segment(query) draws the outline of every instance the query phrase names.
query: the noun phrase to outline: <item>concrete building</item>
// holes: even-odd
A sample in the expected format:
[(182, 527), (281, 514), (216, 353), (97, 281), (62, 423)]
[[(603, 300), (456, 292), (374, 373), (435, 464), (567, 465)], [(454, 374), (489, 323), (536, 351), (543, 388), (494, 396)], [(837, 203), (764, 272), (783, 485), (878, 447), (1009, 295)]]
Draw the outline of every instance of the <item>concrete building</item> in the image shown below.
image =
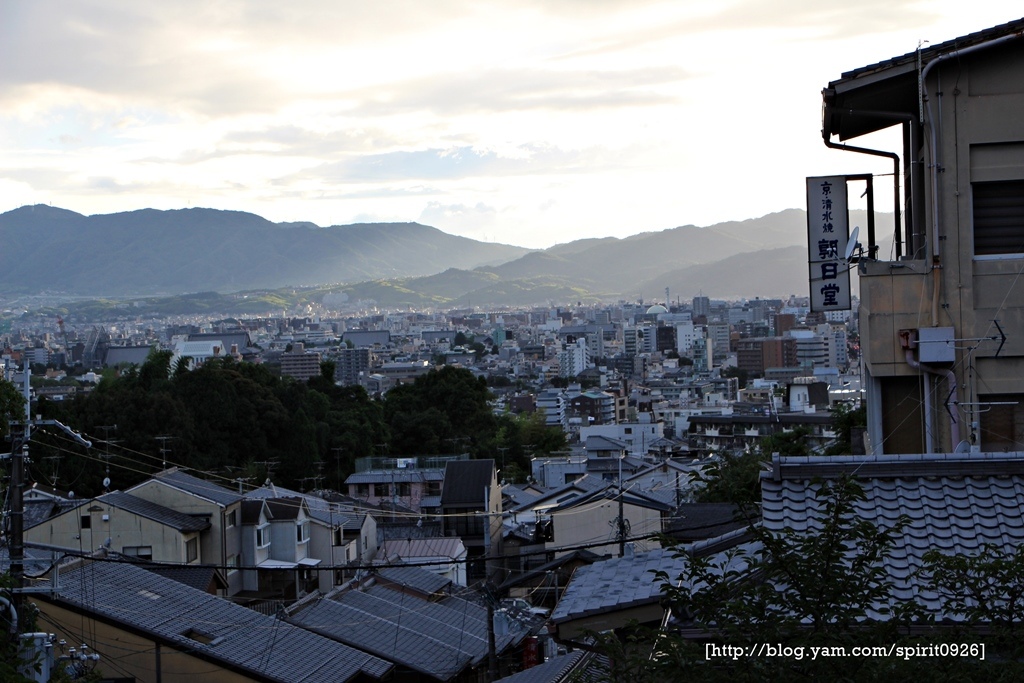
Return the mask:
[[(1024, 438), (1024, 290), (1016, 285), (1024, 265), (1024, 119), (1021, 115), (1024, 76), (1024, 18), (847, 72), (823, 89), (823, 137), (826, 144), (851, 140), (893, 126), (901, 126), (902, 146), (887, 153), (893, 160), (891, 171), (897, 172), (895, 242), (892, 256), (880, 252), (871, 224), (861, 238), (864, 258), (859, 261), (861, 343), (872, 453), (879, 454), (949, 452), (955, 449), (990, 451), (1022, 450)], [(849, 156), (849, 167), (863, 168), (864, 156)], [(924, 428), (907, 429), (908, 422)]]

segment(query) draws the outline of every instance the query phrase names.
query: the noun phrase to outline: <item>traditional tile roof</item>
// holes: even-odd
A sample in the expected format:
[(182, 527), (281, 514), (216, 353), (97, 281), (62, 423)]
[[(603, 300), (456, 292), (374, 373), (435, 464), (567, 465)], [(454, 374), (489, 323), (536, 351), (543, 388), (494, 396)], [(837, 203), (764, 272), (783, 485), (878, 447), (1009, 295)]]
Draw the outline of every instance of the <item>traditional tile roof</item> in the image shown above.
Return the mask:
[(177, 468), (173, 468), (154, 475), (153, 479), (178, 489), (205, 499), (223, 506), (228, 506), (242, 499), (241, 495), (215, 483), (196, 477)]
[(577, 650), (573, 652), (555, 657), (543, 663), (510, 676), (499, 679), (502, 683), (562, 683), (566, 681), (584, 681), (589, 679), (579, 677), (594, 655), (583, 650)]
[(386, 539), (381, 545), (378, 552), (378, 557), (384, 558), (389, 562), (393, 562), (398, 559), (411, 560), (418, 558), (432, 558), (436, 557), (449, 558), (456, 558), (465, 557), (466, 549), (461, 537), (429, 537), (427, 538)]
[(345, 479), (345, 484), (378, 483), (406, 483), (440, 481), (444, 480), (444, 472), (439, 469), (434, 469), (404, 468), (406, 469), (382, 470), (371, 470), (354, 473)]
[(661, 598), (661, 584), (655, 580), (654, 571), (664, 571), (673, 577), (682, 571), (685, 560), (674, 556), (674, 551), (669, 549), (658, 549), (649, 552), (602, 561), (577, 569), (550, 617), (555, 624), (603, 612), (659, 602)]
[(452, 585), (452, 581), (429, 570), (415, 567), (399, 567), (388, 567), (375, 570), (381, 581), (412, 589), (427, 596), (436, 594)]
[[(364, 590), (350, 590), (342, 592), (332, 599), (322, 599), (291, 616), (290, 622), (440, 680), (448, 680), (468, 667), (476, 666), (488, 656), (487, 609), (481, 605), (458, 598), (448, 598), (439, 602), (431, 602), (381, 586), (372, 586)], [(498, 636), (495, 648), (499, 653), (525, 634)]]
[(204, 518), (191, 516), (120, 491), (116, 491), (98, 496), (95, 500), (108, 504), (165, 525), (183, 533), (189, 533), (201, 531), (210, 528), (210, 521)]
[(300, 498), (305, 502), (308, 516), (312, 519), (332, 527), (342, 527), (350, 529), (360, 529), (367, 514), (358, 512), (351, 508), (343, 508), (336, 502), (329, 501), (319, 496), (300, 492), (274, 485), (269, 485), (245, 493), (246, 499), (295, 498)]
[[(853, 502), (854, 515), (888, 529), (905, 517), (909, 522), (897, 536), (891, 553), (884, 559), (884, 567), (894, 586), (893, 602), (913, 599), (939, 619), (946, 618), (939, 595), (927, 588), (918, 576), (926, 552), (933, 549), (946, 554), (975, 555), (985, 544), (1013, 553), (1024, 541), (1024, 452), (988, 454), (943, 454), (900, 456), (860, 456), (773, 458), (772, 471), (762, 474), (762, 510), (764, 527), (769, 530), (815, 531), (821, 528), (821, 500), (817, 495), (823, 480), (849, 472), (863, 489), (864, 499)], [(878, 611), (868, 614), (874, 618), (885, 618)]]
[[(59, 593), (56, 598), (41, 595), (40, 600), (69, 604), (75, 608), (205, 659), (243, 672), (257, 680), (287, 683), (333, 683), (352, 680), (363, 675), (380, 679), (389, 673), (392, 665), (380, 659), (275, 618), (266, 616), (125, 562), (85, 561), (71, 568), (62, 569)], [(204, 640), (196, 640), (186, 635), (193, 631), (203, 633)], [(95, 649), (104, 656), (102, 644), (95, 644)], [(123, 651), (106, 655), (114, 658), (123, 656)]]

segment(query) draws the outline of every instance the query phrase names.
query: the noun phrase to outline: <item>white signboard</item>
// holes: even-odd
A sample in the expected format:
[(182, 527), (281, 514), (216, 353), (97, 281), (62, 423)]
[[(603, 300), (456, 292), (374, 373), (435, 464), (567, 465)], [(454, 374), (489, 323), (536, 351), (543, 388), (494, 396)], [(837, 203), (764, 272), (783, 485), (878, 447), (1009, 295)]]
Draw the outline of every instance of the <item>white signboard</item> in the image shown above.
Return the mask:
[(834, 311), (851, 309), (850, 267), (845, 258), (849, 232), (847, 187), (845, 176), (807, 177), (807, 207), (810, 293), (811, 311)]

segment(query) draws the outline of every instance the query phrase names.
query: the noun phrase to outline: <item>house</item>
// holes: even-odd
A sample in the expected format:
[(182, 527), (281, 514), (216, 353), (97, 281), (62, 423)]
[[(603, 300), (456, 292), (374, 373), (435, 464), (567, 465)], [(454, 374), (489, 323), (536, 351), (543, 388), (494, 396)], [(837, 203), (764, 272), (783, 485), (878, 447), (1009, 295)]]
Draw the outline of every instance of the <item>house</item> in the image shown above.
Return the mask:
[[(86, 552), (104, 548), (142, 559), (183, 564), (196, 564), (210, 561), (201, 554), (200, 539), (202, 533), (209, 530), (211, 524), (206, 519), (185, 514), (124, 492), (114, 491), (90, 500), (81, 500), (58, 506), (53, 514), (26, 528), (24, 532), (25, 542)], [(48, 501), (40, 501), (29, 505), (54, 505)]]
[[(823, 140), (828, 147), (860, 153), (864, 148), (837, 144), (898, 125), (903, 143), (895, 150), (870, 151), (891, 158), (896, 181), (893, 200), (896, 220), (892, 253), (878, 249), (882, 239), (870, 221), (861, 235), (862, 248), (850, 247), (859, 260), (861, 346), (872, 454), (913, 454), (969, 450), (975, 453), (1024, 449), (1024, 328), (1024, 291), (1016, 285), (1024, 263), (1024, 118), (1020, 117), (1024, 56), (1024, 18), (847, 72), (823, 89)], [(827, 181), (808, 178), (809, 196)], [(842, 200), (846, 177), (836, 176), (837, 197)], [(862, 167), (865, 158), (858, 154), (855, 163)], [(906, 422), (926, 427), (905, 429)], [(823, 299), (822, 311), (833, 303)]]
[(454, 585), (467, 586), (467, 550), (461, 539), (450, 537), (433, 538), (390, 539), (384, 541), (380, 548), (378, 562), (390, 566), (408, 563), (429, 571), (442, 577)]
[(660, 543), (654, 536), (664, 531), (674, 505), (650, 494), (631, 490), (619, 491), (618, 487), (606, 487), (572, 499), (545, 512), (550, 524), (550, 536), (545, 539), (545, 549), (557, 556), (584, 546), (596, 554), (624, 553), (629, 538), (630, 551), (658, 548)]
[(293, 491), (274, 485), (267, 485), (246, 493), (246, 497), (252, 499), (265, 499), (283, 497), (302, 499), (308, 519), (309, 529), (308, 557), (320, 560), (318, 575), (318, 589), (324, 594), (350, 577), (351, 570), (345, 570), (346, 566), (365, 566), (370, 564), (378, 551), (377, 523), (373, 516), (362, 511), (314, 496)]
[(453, 460), (446, 464), (441, 500), (442, 523), (445, 536), (461, 538), (467, 549), (469, 565), (467, 572), (470, 581), (490, 576), (497, 571), (497, 561), (489, 569), (485, 565), (487, 558), (497, 558), (501, 556), (502, 522), (502, 497), (494, 461), (490, 459), (480, 460)]
[(309, 555), (310, 537), (310, 518), (304, 499), (300, 497), (285, 497), (264, 499), (269, 513), (271, 544), (269, 561), (276, 564), (275, 569), (279, 568), (293, 570), (295, 576), (294, 593), (290, 590), (282, 591), (288, 596), (301, 597), (315, 588), (318, 582), (316, 572), (312, 571), (322, 561)]
[(283, 683), (330, 683), (385, 680), (394, 668), (389, 662), (271, 616), (264, 615), (166, 577), (147, 571), (144, 567), (111, 558), (82, 558), (61, 567), (57, 592), (40, 591), (34, 598), (48, 631), (71, 643), (82, 642), (82, 634), (87, 632), (90, 645), (101, 657), (102, 668), (133, 681), (195, 681)]
[(227, 568), (228, 595), (234, 595), (243, 589), (243, 578), (238, 569), (231, 569), (242, 565), (241, 505), (242, 495), (216, 483), (195, 476), (177, 467), (163, 471), (127, 490), (132, 495), (191, 516), (202, 518), (208, 521), (210, 527), (202, 535), (200, 541), (202, 556), (206, 562)]
[[(397, 679), (412, 681), (478, 680), (479, 672), (488, 667), (488, 609), (479, 603), (444, 593), (447, 582), (430, 572), (410, 567), (399, 571), (389, 570), (382, 580), (372, 577), (357, 586), (340, 588), (322, 599), (298, 605), (288, 616), (288, 622), (394, 663)], [(513, 655), (527, 632), (510, 630), (495, 637), (495, 650), (499, 657)]]
[(416, 456), (407, 458), (359, 458), (356, 462), (356, 472), (349, 476), (345, 482), (349, 496), (370, 505), (399, 504), (417, 512), (421, 511), (432, 512), (440, 508), (440, 498), (445, 466), (449, 460), (460, 459), (465, 456)]

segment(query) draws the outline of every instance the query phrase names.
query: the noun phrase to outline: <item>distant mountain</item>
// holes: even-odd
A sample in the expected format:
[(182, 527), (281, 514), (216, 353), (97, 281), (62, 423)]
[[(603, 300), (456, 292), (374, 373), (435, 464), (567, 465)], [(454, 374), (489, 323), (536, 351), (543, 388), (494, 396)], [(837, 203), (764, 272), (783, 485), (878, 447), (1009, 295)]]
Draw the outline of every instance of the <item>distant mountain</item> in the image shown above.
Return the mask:
[[(801, 210), (788, 210), (754, 219), (701, 228), (690, 225), (623, 238), (586, 238), (538, 251), (450, 236), (436, 229), (414, 223), (349, 225), (321, 228), (309, 223), (272, 223), (252, 214), (198, 209), (178, 211), (143, 211), (91, 217), (44, 206), (26, 207), (0, 215), (0, 292), (62, 292), (109, 297), (205, 291), (210, 294), (135, 301), (130, 309), (135, 313), (191, 310), (248, 313), (319, 302), (324, 296), (344, 294), (348, 301), (373, 301), (382, 306), (419, 308), (476, 305), (521, 305), (617, 299), (660, 301), (667, 286), (673, 299), (688, 299), (701, 292), (712, 297), (777, 297), (807, 293), (806, 214)], [(892, 215), (879, 215), (880, 252), (888, 254), (892, 228)], [(110, 309), (110, 301), (75, 307), (92, 315)], [(853, 224), (865, 225), (863, 212), (853, 212)]]
[(503, 263), (529, 252), (528, 248), (480, 242), (414, 223), (359, 224), (321, 228), (309, 223), (273, 223), (250, 213), (204, 209), (161, 211), (149, 209), (116, 214), (87, 216), (38, 204), (0, 214), (0, 292), (62, 291), (82, 295), (120, 296), (207, 291), (222, 292), (428, 275), (452, 268), (471, 269), (483, 265)]

